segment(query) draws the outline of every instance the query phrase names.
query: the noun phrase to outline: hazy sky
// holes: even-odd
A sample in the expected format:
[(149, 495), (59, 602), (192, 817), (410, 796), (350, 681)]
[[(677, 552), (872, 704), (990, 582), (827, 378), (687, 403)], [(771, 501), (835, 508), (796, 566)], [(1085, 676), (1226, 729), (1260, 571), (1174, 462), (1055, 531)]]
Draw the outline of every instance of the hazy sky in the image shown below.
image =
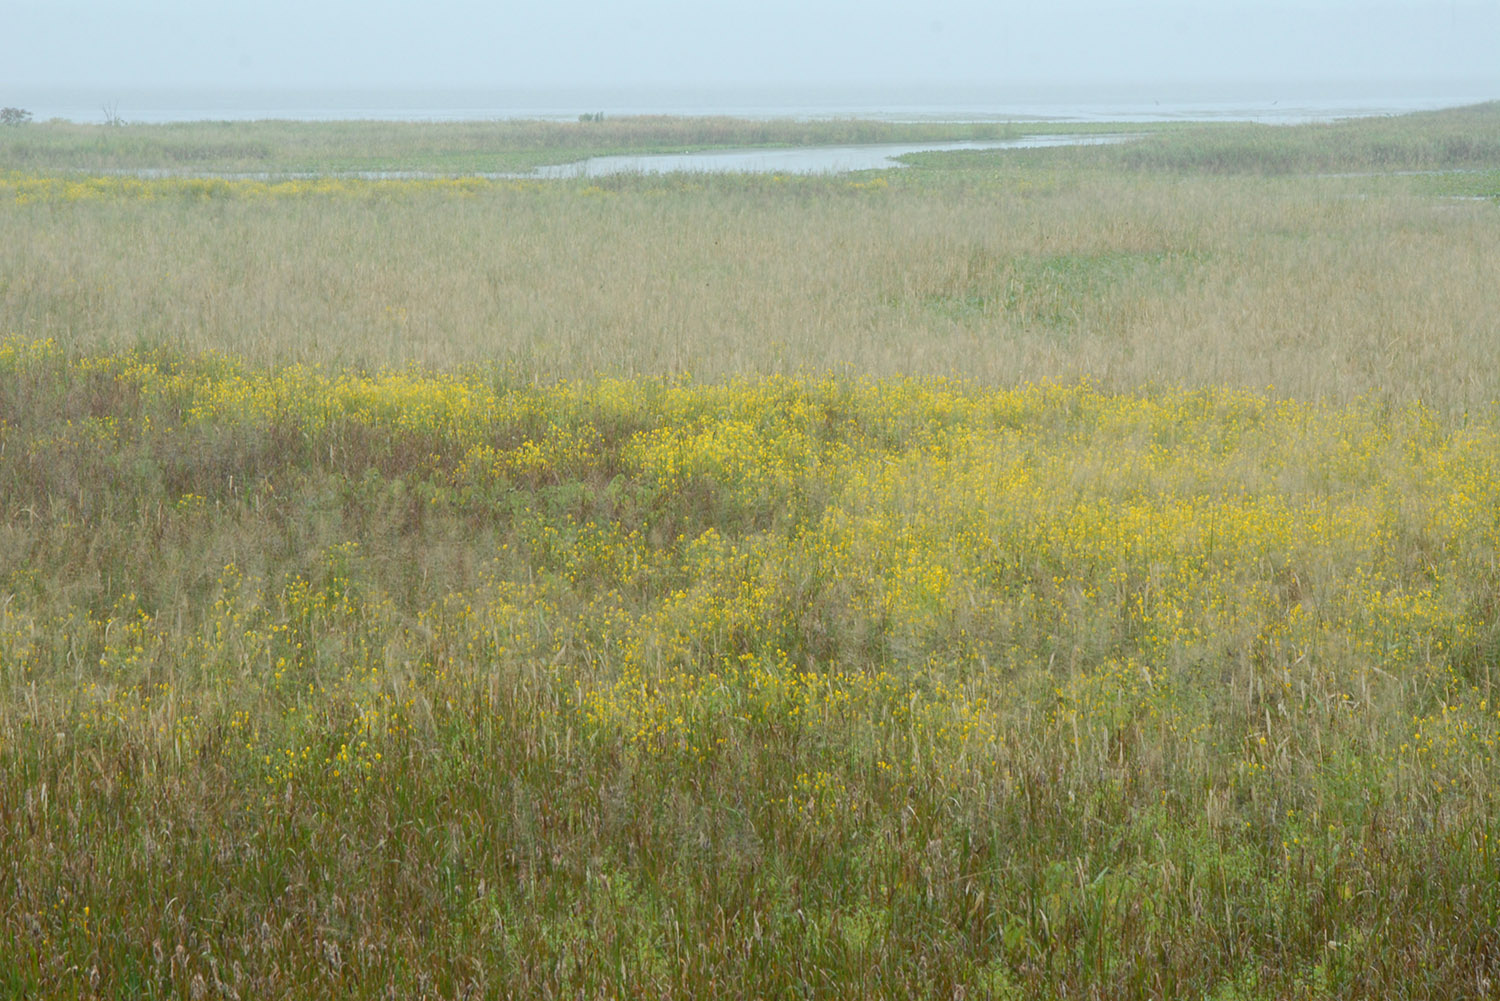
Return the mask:
[(1080, 83), (1243, 80), (1247, 81), (1500, 80), (1500, 0), (1304, 0), (1298, 3), (1239, 0), (1034, 0), (1027, 2), (852, 0), (527, 0), (523, 3), (464, 0), (129, 0), (0, 0), (0, 104), (8, 87), (418, 88), (631, 85)]

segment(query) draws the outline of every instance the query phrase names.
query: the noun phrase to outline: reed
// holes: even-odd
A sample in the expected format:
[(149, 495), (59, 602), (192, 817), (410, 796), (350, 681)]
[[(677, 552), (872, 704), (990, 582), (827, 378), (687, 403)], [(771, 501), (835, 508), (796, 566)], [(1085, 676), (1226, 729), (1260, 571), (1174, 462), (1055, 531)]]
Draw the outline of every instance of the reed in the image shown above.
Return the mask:
[(0, 183), (7, 239), (0, 246), (0, 330), (88, 349), (148, 344), (231, 351), (248, 359), (380, 366), (504, 363), (541, 380), (608, 374), (727, 376), (835, 371), (874, 375), (940, 375), (996, 384), (1087, 378), (1114, 389), (1152, 385), (1250, 387), (1300, 399), (1352, 400), (1365, 395), (1463, 412), (1500, 400), (1492, 352), (1500, 306), (1500, 247), (1493, 200), (1435, 198), (1410, 185), (1424, 178), (1230, 177), (1011, 165), (1001, 157), (994, 169), (914, 169), (871, 178), (622, 177), (596, 183), (133, 180), (10, 179)]

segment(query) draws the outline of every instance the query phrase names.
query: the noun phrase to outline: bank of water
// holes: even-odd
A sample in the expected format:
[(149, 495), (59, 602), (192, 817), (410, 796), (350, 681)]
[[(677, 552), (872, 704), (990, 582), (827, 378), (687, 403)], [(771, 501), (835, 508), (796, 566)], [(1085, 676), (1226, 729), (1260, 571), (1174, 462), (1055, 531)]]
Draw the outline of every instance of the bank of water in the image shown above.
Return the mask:
[(538, 167), (527, 172), (472, 172), (459, 175), (428, 171), (278, 172), (217, 172), (159, 168), (93, 169), (85, 173), (130, 176), (150, 179), (175, 178), (270, 181), (339, 178), (370, 180), (430, 180), (459, 176), (498, 180), (528, 180), (589, 178), (623, 174), (714, 173), (833, 174), (864, 170), (897, 168), (905, 165), (897, 158), (911, 153), (971, 150), (1017, 149), (1108, 144), (1139, 138), (1133, 134), (1031, 135), (1017, 139), (767, 148), (719, 149), (680, 153), (597, 156), (580, 161)]

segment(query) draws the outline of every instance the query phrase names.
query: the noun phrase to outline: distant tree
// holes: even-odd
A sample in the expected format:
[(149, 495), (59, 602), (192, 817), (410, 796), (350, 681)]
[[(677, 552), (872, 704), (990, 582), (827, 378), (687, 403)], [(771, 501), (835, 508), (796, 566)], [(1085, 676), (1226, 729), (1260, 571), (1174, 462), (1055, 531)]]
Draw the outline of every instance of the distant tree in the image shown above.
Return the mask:
[(7, 125), (19, 125), (31, 121), (32, 115), (29, 111), (15, 107), (4, 107), (0, 112), (0, 124)]

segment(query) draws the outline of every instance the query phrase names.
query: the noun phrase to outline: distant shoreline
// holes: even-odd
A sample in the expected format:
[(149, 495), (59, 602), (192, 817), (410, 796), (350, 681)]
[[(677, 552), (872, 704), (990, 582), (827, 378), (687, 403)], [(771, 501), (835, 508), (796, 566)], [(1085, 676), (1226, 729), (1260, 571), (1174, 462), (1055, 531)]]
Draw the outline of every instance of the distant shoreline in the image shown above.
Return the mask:
[(584, 114), (626, 115), (721, 116), (751, 119), (865, 118), (892, 122), (1101, 121), (1245, 121), (1291, 123), (1408, 113), (1476, 103), (1500, 97), (1500, 82), (1414, 84), (1409, 82), (1331, 85), (1267, 83), (1211, 86), (1164, 85), (1039, 87), (905, 88), (723, 88), (701, 91), (665, 88), (554, 88), (546, 90), (455, 90), (435, 91), (130, 89), (106, 87), (10, 88), (2, 103), (27, 108), (38, 122), (56, 118), (83, 124), (117, 121), (144, 124), (203, 121), (343, 121), (354, 120), (442, 122), (524, 119), (567, 121)]

